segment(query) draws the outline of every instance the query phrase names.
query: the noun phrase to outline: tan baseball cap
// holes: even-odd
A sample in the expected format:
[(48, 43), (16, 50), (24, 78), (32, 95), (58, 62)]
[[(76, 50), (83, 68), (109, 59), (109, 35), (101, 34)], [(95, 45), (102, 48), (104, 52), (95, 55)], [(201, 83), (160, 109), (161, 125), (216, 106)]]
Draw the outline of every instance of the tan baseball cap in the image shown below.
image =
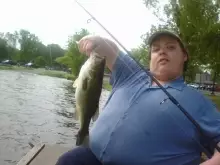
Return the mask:
[(188, 53), (186, 48), (183, 42), (179, 36), (173, 32), (166, 30), (161, 30), (163, 31), (158, 31), (154, 33), (149, 37), (148, 42), (148, 44), (150, 47), (153, 42), (154, 41), (160, 37), (163, 36), (169, 36), (175, 39), (179, 42), (180, 46), (182, 49), (187, 55), (188, 57)]

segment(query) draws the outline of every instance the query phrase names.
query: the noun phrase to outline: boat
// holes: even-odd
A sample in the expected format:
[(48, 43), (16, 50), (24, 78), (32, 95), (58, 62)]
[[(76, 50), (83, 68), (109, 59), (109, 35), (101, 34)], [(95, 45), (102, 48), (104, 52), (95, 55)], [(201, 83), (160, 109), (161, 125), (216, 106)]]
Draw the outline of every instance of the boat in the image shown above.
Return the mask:
[(18, 165), (55, 165), (59, 157), (64, 153), (70, 150), (71, 148), (64, 147), (56, 144), (52, 145), (48, 145), (43, 143), (39, 143), (35, 145), (34, 145), (31, 143), (28, 144), (32, 147), (28, 153), (23, 157), (22, 158), (17, 164)]
[[(36, 145), (29, 143), (29, 145), (33, 148), (16, 164), (19, 165), (55, 165), (58, 159), (63, 153), (68, 152), (71, 148), (64, 147), (56, 144), (57, 145), (48, 145), (40, 143)], [(207, 160), (208, 159), (204, 153), (202, 153), (201, 158), (201, 163)]]

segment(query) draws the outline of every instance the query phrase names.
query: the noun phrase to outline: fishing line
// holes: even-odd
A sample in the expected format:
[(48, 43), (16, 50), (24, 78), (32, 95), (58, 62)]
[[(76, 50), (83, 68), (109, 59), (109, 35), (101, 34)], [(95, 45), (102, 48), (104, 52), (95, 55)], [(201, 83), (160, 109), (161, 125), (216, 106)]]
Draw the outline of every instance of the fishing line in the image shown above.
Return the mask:
[(190, 136), (190, 135), (183, 127), (183, 125), (182, 127), (180, 123), (179, 125), (179, 121), (170, 113), (172, 112), (167, 111), (163, 111), (170, 116), (173, 120), (174, 122), (175, 120), (175, 124), (179, 126), (179, 127), (185, 134), (187, 136), (192, 139), (195, 143), (197, 143), (199, 147), (203, 149), (204, 153), (206, 153), (208, 158), (211, 158), (212, 156), (212, 155), (208, 153), (210, 153), (200, 142), (199, 143), (197, 139), (192, 136)]
[[(211, 139), (204, 134), (200, 126), (190, 115), (180, 104), (169, 92), (165, 89), (153, 75), (140, 64), (139, 63), (125, 47), (105, 28), (91, 13), (87, 10), (76, 0), (75, 1), (87, 14), (91, 16), (90, 21), (93, 19), (94, 20), (111, 36), (124, 50), (130, 57), (152, 80), (153, 81), (158, 85), (163, 92), (167, 95), (171, 102), (177, 106), (181, 111), (192, 123), (197, 129), (197, 130), (201, 136), (208, 138), (210, 141), (214, 143)], [(205, 154), (206, 154), (210, 159), (212, 154), (203, 147), (201, 148), (203, 149)], [(220, 152), (220, 147), (219, 147), (215, 144), (214, 144), (217, 151)], [(203, 145), (199, 143), (201, 142), (197, 142), (200, 144), (200, 147)], [(121, 55), (117, 56), (120, 57), (120, 56)]]
[(87, 20), (87, 23), (90, 23), (92, 20), (92, 18), (91, 18)]

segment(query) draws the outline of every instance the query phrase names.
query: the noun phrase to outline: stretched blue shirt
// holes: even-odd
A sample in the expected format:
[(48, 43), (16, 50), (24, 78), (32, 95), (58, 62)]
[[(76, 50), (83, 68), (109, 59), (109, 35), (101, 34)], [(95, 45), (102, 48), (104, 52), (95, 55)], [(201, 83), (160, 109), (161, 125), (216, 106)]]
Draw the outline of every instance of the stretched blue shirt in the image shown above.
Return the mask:
[(151, 85), (152, 81), (150, 77), (127, 55), (121, 53), (113, 67), (111, 81), (113, 88), (112, 92), (102, 112), (90, 131), (90, 146), (92, 151), (98, 159), (106, 165), (195, 165), (200, 164), (200, 153), (203, 151), (201, 146), (209, 145), (210, 140), (216, 142), (220, 142), (220, 115), (215, 105), (198, 91), (193, 89), (185, 84), (182, 77), (168, 84), (163, 86), (184, 108), (198, 123), (208, 138), (201, 137), (196, 128), (179, 109), (179, 108), (170, 101), (165, 93), (158, 87)]

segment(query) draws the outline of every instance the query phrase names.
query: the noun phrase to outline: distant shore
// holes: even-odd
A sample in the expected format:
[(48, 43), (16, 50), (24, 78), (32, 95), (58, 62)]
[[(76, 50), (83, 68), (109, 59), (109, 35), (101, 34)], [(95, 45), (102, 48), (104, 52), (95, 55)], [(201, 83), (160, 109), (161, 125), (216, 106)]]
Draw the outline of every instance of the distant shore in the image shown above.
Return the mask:
[[(75, 77), (73, 75), (63, 71), (51, 70), (47, 70), (43, 68), (36, 68), (38, 69), (33, 68), (29, 68), (17, 66), (1, 66), (0, 64), (0, 70), (8, 70), (19, 71), (32, 73), (40, 75), (50, 76), (52, 77), (63, 78), (74, 81), (75, 79)], [(215, 96), (210, 95), (210, 92), (204, 91), (203, 90), (204, 95), (208, 97), (215, 102), (215, 103), (218, 107), (220, 110), (220, 96), (218, 94)], [(107, 76), (108, 77), (104, 77), (103, 86), (103, 88), (109, 91), (113, 90), (112, 89), (112, 87), (109, 83), (109, 77)]]
[(69, 80), (73, 80), (76, 78), (73, 75), (63, 71), (51, 70), (47, 70), (43, 68), (28, 68), (21, 66), (7, 66), (5, 65), (3, 66), (4, 65), (0, 66), (0, 70), (8, 70), (19, 71), (32, 73), (36, 74), (49, 76), (53, 77), (64, 78)]
[[(50, 76), (52, 77), (63, 78), (74, 81), (76, 77), (71, 74), (63, 71), (53, 70), (47, 70), (44, 68), (27, 68), (22, 66), (18, 66), (0, 65), (0, 70), (8, 70), (19, 71), (32, 73), (40, 75)], [(109, 91), (111, 90), (111, 85), (109, 83), (109, 77), (105, 77), (103, 83), (103, 88)]]

